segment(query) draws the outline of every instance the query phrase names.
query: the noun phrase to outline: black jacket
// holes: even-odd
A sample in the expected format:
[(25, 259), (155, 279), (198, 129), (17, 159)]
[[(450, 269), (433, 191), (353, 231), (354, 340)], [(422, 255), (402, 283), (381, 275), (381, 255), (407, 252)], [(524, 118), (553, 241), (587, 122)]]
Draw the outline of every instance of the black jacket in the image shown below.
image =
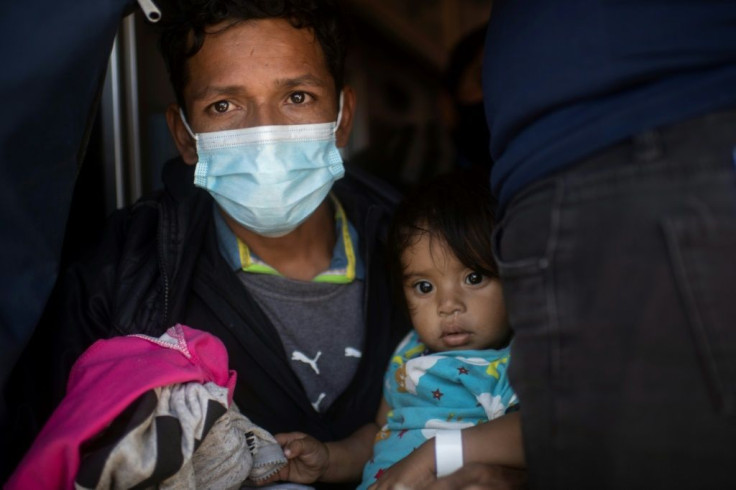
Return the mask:
[(78, 356), (97, 339), (136, 333), (159, 336), (172, 324), (180, 323), (210, 332), (221, 339), (227, 347), (231, 367), (239, 374), (233, 400), (248, 417), (271, 432), (303, 431), (325, 441), (341, 439), (374, 418), (381, 397), (383, 373), (394, 347), (409, 328), (407, 322), (390, 298), (384, 249), (387, 226), (398, 195), (371, 178), (350, 172), (332, 188), (360, 236), (361, 253), (365, 266), (365, 339), (362, 360), (350, 385), (325, 413), (316, 413), (289, 363), (276, 329), (219, 253), (212, 211), (213, 201), (207, 192), (193, 186), (193, 166), (186, 166), (179, 159), (168, 162), (163, 172), (166, 189), (114, 214), (102, 238), (88, 259), (72, 265), (57, 286), (43, 318), (12, 377), (7, 399), (17, 400), (12, 429), (18, 432), (13, 447), (23, 451), (62, 397), (69, 369)]

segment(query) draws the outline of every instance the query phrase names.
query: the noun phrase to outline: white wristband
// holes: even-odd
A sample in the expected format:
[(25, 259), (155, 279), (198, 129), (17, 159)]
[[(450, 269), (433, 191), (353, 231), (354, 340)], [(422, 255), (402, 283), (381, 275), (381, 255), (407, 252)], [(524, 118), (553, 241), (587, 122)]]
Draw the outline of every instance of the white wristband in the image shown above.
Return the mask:
[(462, 437), (461, 430), (438, 430), (435, 437), (436, 476), (439, 478), (451, 474), (463, 466), (463, 456)]

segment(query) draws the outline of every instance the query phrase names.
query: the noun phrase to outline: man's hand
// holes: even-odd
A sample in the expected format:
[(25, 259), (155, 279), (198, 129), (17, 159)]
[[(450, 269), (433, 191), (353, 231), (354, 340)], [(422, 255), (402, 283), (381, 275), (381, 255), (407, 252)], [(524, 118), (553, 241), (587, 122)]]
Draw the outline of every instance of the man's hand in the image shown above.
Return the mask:
[(527, 486), (527, 478), (525, 470), (490, 464), (478, 463), (469, 463), (450, 475), (436, 480), (435, 473), (434, 439), (426, 442), (416, 450), (384, 472), (381, 478), (368, 490), (404, 490), (417, 489), (440, 490), (525, 490)]
[(306, 434), (297, 432), (277, 434), (274, 436), (283, 449), (289, 463), (273, 477), (262, 483), (267, 483), (279, 480), (297, 483), (312, 483), (318, 480), (325, 472), (329, 465), (329, 451), (325, 444)]
[(429, 490), (523, 490), (527, 488), (527, 480), (526, 471), (518, 469), (495, 465), (479, 463), (471, 463), (464, 466), (452, 474), (437, 480), (432, 484), (422, 488)]
[(420, 446), (406, 457), (395, 464), (385, 471), (376, 483), (369, 488), (369, 490), (389, 490), (395, 488), (410, 488), (415, 489), (425, 488), (435, 481), (435, 469), (434, 440), (431, 439)]

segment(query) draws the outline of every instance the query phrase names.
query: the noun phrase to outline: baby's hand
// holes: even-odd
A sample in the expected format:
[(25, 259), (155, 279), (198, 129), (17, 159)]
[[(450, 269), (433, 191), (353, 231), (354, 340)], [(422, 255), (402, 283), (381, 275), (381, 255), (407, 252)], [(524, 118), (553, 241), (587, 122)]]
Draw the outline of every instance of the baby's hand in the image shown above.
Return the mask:
[(279, 471), (278, 477), (268, 480), (272, 481), (276, 479), (298, 483), (312, 483), (318, 480), (325, 472), (329, 465), (329, 452), (325, 444), (306, 434), (297, 432), (277, 434), (274, 436), (282, 447), (289, 463)]

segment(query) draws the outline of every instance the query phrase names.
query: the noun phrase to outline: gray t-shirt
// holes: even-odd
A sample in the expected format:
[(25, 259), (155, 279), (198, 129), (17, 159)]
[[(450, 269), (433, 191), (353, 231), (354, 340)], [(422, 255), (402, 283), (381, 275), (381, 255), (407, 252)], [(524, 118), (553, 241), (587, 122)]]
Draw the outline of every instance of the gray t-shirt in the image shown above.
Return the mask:
[(364, 329), (363, 320), (363, 281), (355, 280), (347, 284), (340, 284), (298, 281), (274, 275), (245, 273), (239, 270), (238, 277), (260, 305), (277, 330), (292, 368), (300, 380), (315, 411), (324, 412), (348, 386), (357, 369), (363, 348)]

